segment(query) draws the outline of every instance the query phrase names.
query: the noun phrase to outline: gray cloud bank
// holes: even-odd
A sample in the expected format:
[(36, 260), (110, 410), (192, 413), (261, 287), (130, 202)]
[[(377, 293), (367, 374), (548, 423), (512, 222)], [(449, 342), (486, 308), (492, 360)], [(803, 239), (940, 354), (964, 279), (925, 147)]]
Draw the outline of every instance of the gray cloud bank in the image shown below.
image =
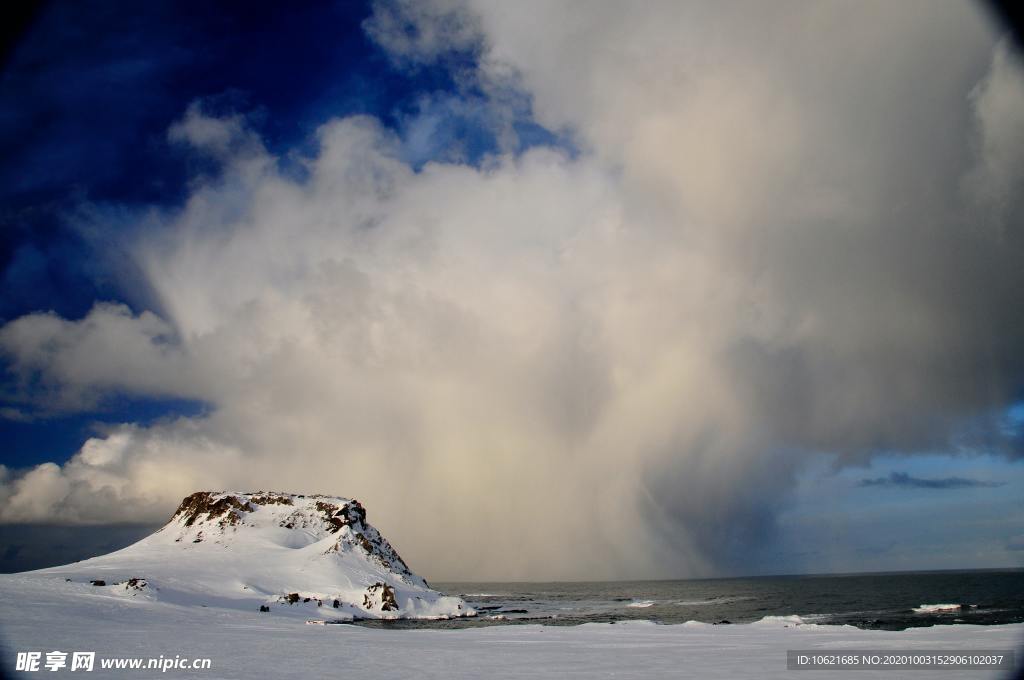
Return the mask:
[(893, 487), (931, 489), (991, 488), (1002, 486), (1006, 483), (958, 477), (937, 478), (935, 479), (914, 477), (907, 473), (893, 472), (886, 477), (863, 479), (857, 485), (864, 487)]
[(169, 137), (223, 163), (222, 176), (198, 180), (183, 210), (146, 216), (151, 226), (130, 250), (153, 295), (146, 313), (102, 301), (77, 321), (39, 312), (7, 323), (0, 338), (20, 402), (37, 409), (74, 409), (116, 393), (198, 398), (214, 406), (210, 414), (143, 427), (127, 424), (88, 441), (70, 462), (0, 473), (0, 521), (92, 522), (161, 520), (182, 496), (198, 488), (272, 488), (353, 495), (366, 502), (374, 520), (420, 571), (450, 578), (596, 578), (701, 575), (740, 567), (768, 542), (802, 464), (823, 451), (860, 464), (879, 451), (966, 451), (982, 440), (987, 451), (1019, 458), (1019, 440), (1006, 433), (1000, 414), (1024, 386), (1024, 236), (1020, 230), (1024, 145), (1024, 85), (1020, 64), (977, 7), (963, 3), (437, 2), (382, 3), (366, 29), (404, 68), (443, 59), (452, 46), (479, 52), (479, 68), (459, 75), (488, 94), (497, 113), (511, 88), (530, 95), (537, 121), (576, 140), (578, 155), (543, 148), (491, 158), (480, 167), (432, 162), (417, 171), (401, 160), (401, 141), (368, 117), (327, 121), (302, 181), (285, 174), (241, 118), (211, 118), (194, 106)]

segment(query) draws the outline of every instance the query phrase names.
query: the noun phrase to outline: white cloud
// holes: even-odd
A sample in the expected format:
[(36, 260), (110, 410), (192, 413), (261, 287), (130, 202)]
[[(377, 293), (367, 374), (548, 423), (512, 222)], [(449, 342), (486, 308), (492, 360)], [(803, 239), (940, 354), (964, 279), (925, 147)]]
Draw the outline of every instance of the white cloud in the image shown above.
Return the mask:
[(0, 521), (10, 523), (43, 521), (76, 524), (90, 524), (108, 522), (152, 523), (167, 519), (171, 511), (182, 498), (196, 488), (204, 487), (208, 479), (228, 479), (229, 472), (243, 463), (239, 452), (218, 446), (206, 438), (198, 425), (185, 420), (156, 426), (146, 430), (131, 426), (120, 426), (101, 436), (88, 439), (77, 454), (65, 464), (43, 463), (17, 474), (7, 471), (0, 478), (3, 483), (3, 503), (0, 507)]
[(92, 405), (103, 392), (118, 390), (156, 395), (198, 396), (190, 386), (196, 367), (189, 363), (176, 339), (173, 327), (150, 311), (135, 315), (123, 304), (97, 303), (85, 318), (71, 322), (51, 313), (35, 313), (17, 319), (0, 328), (0, 352), (8, 358), (9, 366), (24, 390), (50, 406), (60, 409)]
[(477, 46), (481, 37), (475, 16), (465, 11), (465, 4), (459, 0), (438, 0), (427, 3), (421, 3), (414, 0), (397, 0), (393, 2), (375, 2), (373, 15), (364, 23), (364, 29), (371, 38), (385, 49), (396, 65), (409, 67), (424, 62), (430, 63), (447, 55), (471, 49)]
[(237, 160), (240, 150), (247, 147), (251, 150), (257, 151), (262, 149), (261, 141), (246, 128), (244, 119), (240, 114), (218, 117), (206, 115), (200, 102), (193, 102), (186, 111), (183, 117), (172, 125), (168, 131), (168, 141), (177, 144), (186, 145), (224, 160)]

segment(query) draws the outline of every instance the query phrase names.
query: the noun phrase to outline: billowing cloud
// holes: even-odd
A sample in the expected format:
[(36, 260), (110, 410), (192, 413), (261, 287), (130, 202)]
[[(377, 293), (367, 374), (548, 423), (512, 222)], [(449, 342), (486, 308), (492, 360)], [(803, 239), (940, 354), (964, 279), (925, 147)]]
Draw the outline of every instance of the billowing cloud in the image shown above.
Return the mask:
[(234, 466), (244, 465), (244, 456), (209, 439), (192, 422), (180, 421), (145, 429), (129, 426), (118, 427), (101, 436), (88, 439), (77, 454), (62, 466), (50, 463), (41, 464), (17, 476), (0, 466), (0, 480), (3, 484), (0, 509), (0, 523), (29, 523), (42, 521), (73, 524), (124, 523), (153, 523), (163, 521), (181, 499), (180, 489), (206, 487), (208, 479), (222, 479)]
[(240, 118), (213, 118), (191, 108), (170, 137), (222, 162), (222, 174), (197, 180), (185, 208), (155, 220), (131, 251), (153, 294), (149, 312), (101, 302), (81, 321), (40, 313), (17, 319), (0, 330), (0, 344), (26, 403), (66, 408), (123, 392), (202, 399), (212, 412), (147, 428), (125, 425), (89, 442), (73, 460), (5, 478), (0, 519), (87, 521), (164, 516), (177, 498), (198, 488), (270, 488), (355, 495), (419, 570), (452, 578), (671, 576), (734, 568), (767, 542), (801, 465), (823, 451), (859, 463), (879, 451), (955, 450), (982, 437), (988, 451), (1013, 454), (1002, 413), (1024, 385), (1023, 257), (1018, 198), (1023, 166), (1005, 146), (1024, 131), (1020, 65), (971, 5), (930, 3), (690, 5), (679, 3), (442, 3), (383, 4), (367, 30), (405, 65), (441, 60), (452, 47), (477, 53), (479, 66), (466, 74), (497, 102), (511, 83), (531, 98), (536, 121), (575, 140), (577, 154), (547, 147), (489, 158), (477, 167), (449, 161), (410, 167), (402, 140), (369, 117), (325, 122), (301, 179), (286, 173)]
[(196, 370), (185, 358), (171, 325), (150, 311), (134, 316), (125, 304), (98, 303), (84, 319), (70, 322), (51, 313), (32, 314), (13, 321), (0, 328), (0, 348), (10, 357), (9, 366), (23, 395), (55, 410), (80, 408), (92, 405), (106, 393), (119, 390), (150, 395), (190, 395), (192, 381), (189, 376)]

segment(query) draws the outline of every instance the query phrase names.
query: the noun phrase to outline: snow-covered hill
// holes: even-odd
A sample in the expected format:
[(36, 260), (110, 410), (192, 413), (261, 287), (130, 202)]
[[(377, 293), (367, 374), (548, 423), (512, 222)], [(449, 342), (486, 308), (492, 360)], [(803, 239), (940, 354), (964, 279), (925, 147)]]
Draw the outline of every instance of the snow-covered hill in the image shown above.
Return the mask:
[(366, 521), (366, 512), (358, 501), (328, 496), (279, 493), (198, 492), (186, 497), (170, 521), (155, 533), (122, 550), (69, 565), (31, 572), (32, 576), (51, 580), (54, 588), (104, 597), (266, 612), (270, 616), (282, 615), (327, 621), (360, 618), (448, 618), (476, 614), (460, 598), (444, 596), (411, 571), (387, 540)]

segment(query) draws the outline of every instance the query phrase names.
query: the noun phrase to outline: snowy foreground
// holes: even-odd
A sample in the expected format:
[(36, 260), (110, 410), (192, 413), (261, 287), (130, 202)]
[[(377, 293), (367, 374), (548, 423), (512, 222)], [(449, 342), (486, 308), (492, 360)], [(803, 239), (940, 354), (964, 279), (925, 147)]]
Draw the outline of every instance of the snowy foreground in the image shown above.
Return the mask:
[[(669, 627), (640, 622), (562, 627), (520, 625), (454, 630), (367, 629), (350, 624), (353, 619), (446, 618), (476, 615), (461, 599), (434, 591), (410, 569), (383, 536), (366, 522), (366, 512), (358, 502), (342, 498), (275, 493), (199, 492), (186, 498), (167, 525), (142, 541), (114, 553), (60, 567), (0, 577), (0, 676), (15, 675), (17, 654), (36, 653), (40, 670), (19, 674), (25, 677), (83, 674), (69, 665), (52, 673), (45, 668), (48, 652), (95, 652), (94, 669), (83, 677), (182, 677), (260, 679), (328, 677), (359, 678), (787, 678), (887, 677), (930, 678), (1001, 677), (999, 673), (981, 671), (829, 672), (786, 670), (786, 649), (992, 650), (1017, 648), (1024, 639), (1024, 626), (948, 626), (893, 632), (805, 624), (795, 617), (767, 619), (754, 624), (713, 626), (693, 622)], [(209, 659), (209, 668), (120, 670), (102, 666), (103, 660), (177, 660)]]
[[(786, 670), (786, 649), (1016, 649), (1024, 639), (1024, 624), (1001, 626), (945, 626), (894, 632), (860, 630), (849, 627), (799, 625), (793, 620), (778, 619), (745, 625), (684, 624), (670, 627), (646, 623), (590, 624), (576, 627), (502, 626), (461, 630), (380, 630), (348, 625), (315, 626), (295, 617), (278, 617), (230, 608), (178, 604), (98, 593), (33, 574), (0, 576), (0, 632), (5, 646), (4, 671), (13, 671), (15, 651), (96, 651), (97, 659), (115, 657), (210, 657), (211, 669), (167, 672), (96, 669), (85, 677), (171, 677), (268, 679), (298, 677), (390, 678), (742, 678), (997, 678), (1005, 675), (985, 671), (827, 672)], [(43, 671), (15, 677), (59, 676)], [(77, 676), (64, 668), (63, 675)]]

